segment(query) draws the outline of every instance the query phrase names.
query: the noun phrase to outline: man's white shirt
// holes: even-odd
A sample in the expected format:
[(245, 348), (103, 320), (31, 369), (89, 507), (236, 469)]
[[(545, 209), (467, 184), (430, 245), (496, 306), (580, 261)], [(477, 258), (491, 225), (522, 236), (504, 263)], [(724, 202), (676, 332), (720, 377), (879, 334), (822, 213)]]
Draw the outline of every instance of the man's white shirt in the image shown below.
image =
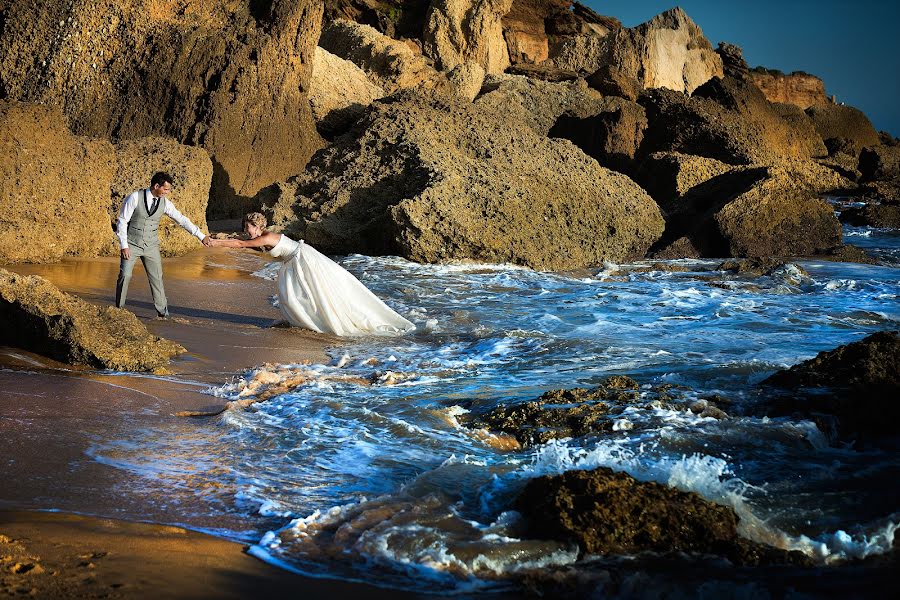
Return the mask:
[[(149, 189), (132, 192), (122, 204), (117, 221), (117, 236), (120, 242), (120, 248), (124, 249), (129, 247), (127, 236), (128, 225), (139, 201), (146, 197), (147, 203), (145, 204), (148, 214), (152, 208), (154, 197)], [(172, 202), (166, 199), (164, 214), (173, 219), (183, 228), (201, 241), (205, 238), (205, 234), (176, 208)], [(161, 202), (164, 197), (160, 197)]]

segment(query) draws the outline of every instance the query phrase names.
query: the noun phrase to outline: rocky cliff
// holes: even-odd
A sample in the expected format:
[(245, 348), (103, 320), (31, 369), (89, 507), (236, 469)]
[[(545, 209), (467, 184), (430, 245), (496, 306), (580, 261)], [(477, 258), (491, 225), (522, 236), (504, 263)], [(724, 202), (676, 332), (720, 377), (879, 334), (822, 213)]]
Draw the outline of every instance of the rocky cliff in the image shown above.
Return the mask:
[[(276, 0), (264, 3), (247, 0), (185, 0), (177, 3), (152, 0), (51, 0), (39, 4), (0, 0), (0, 22), (4, 23), (0, 46), (0, 64), (5, 92), (11, 99), (60, 106), (72, 130), (79, 135), (125, 139), (167, 134), (182, 143), (204, 147), (212, 157), (214, 166), (213, 198), (247, 198), (267, 184), (301, 171), (321, 141), (315, 130), (307, 96), (313, 53), (320, 31), (323, 4), (316, 0)], [(214, 204), (210, 212), (214, 216), (237, 212)]]
[(752, 80), (763, 92), (770, 102), (793, 104), (803, 109), (816, 105), (830, 102), (825, 93), (824, 82), (819, 78), (805, 73), (797, 72), (789, 74), (761, 69), (753, 69), (749, 74)]

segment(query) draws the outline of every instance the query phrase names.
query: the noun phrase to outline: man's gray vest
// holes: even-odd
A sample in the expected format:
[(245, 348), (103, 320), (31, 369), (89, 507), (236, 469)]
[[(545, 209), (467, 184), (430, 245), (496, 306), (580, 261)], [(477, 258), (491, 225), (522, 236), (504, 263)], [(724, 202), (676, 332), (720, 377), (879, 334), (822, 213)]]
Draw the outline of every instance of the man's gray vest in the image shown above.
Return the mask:
[[(137, 205), (128, 224), (127, 239), (130, 246), (134, 246), (144, 249), (159, 249), (158, 229), (161, 218), (165, 211), (165, 198), (160, 197), (155, 210), (149, 214), (145, 203), (148, 197), (147, 191), (143, 190), (138, 199)], [(151, 200), (151, 209), (154, 201)]]

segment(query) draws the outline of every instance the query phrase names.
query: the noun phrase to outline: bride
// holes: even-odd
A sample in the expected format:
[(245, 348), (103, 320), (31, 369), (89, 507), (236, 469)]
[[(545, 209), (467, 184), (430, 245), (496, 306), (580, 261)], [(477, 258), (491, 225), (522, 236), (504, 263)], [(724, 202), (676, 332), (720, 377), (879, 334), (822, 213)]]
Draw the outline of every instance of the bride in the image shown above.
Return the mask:
[(282, 262), (278, 278), (279, 307), (284, 317), (291, 325), (341, 336), (373, 334), (380, 335), (401, 334), (414, 329), (414, 325), (391, 309), (346, 270), (302, 241), (296, 242), (284, 235), (266, 231), (266, 217), (260, 213), (248, 213), (243, 220), (243, 229), (250, 236), (248, 240), (226, 239), (210, 239), (212, 247), (251, 248), (266, 251)]

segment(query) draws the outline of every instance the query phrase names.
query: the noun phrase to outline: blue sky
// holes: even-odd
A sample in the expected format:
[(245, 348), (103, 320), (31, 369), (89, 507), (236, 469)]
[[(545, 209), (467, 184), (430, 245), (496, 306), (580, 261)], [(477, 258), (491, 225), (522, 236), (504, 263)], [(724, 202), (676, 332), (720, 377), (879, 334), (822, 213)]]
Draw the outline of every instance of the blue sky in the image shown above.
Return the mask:
[(637, 25), (674, 6), (680, 6), (701, 28), (714, 47), (722, 40), (743, 47), (745, 59), (751, 67), (762, 65), (789, 73), (796, 70), (807, 72), (824, 79), (827, 94), (836, 95), (838, 100), (862, 110), (878, 129), (900, 137), (900, 30), (900, 3), (895, 0), (856, 0), (852, 2), (828, 0), (758, 0), (754, 2), (695, 0), (581, 0), (598, 13), (618, 18), (627, 27)]

